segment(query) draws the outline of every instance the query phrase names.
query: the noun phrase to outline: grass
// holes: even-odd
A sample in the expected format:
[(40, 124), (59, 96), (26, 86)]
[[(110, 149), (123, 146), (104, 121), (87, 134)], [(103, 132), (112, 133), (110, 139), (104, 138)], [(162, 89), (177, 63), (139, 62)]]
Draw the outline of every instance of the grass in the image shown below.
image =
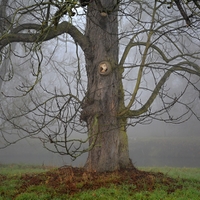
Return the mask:
[(32, 165), (18, 164), (12, 164), (8, 165), (4, 164), (0, 164), (0, 174), (3, 175), (13, 176), (14, 175), (20, 175), (28, 173), (39, 173), (44, 172), (54, 167), (49, 167), (36, 165)]
[[(156, 183), (153, 184), (153, 188), (150, 188), (149, 182), (139, 182), (144, 185), (139, 189), (138, 185), (124, 180), (124, 182), (119, 184), (115, 181), (118, 177), (112, 174), (109, 178), (108, 176), (98, 179), (98, 183), (105, 183), (105, 185), (95, 188), (92, 181), (88, 180), (88, 182), (80, 181), (76, 185), (79, 190), (71, 194), (66, 192), (66, 185), (68, 182), (64, 179), (62, 174), (60, 174), (60, 180), (62, 184), (58, 185), (59, 191), (46, 183), (51, 179), (47, 176), (46, 182), (41, 179), (46, 176), (46, 173), (58, 173), (56, 170), (49, 167), (45, 167), (28, 165), (0, 165), (0, 200), (13, 200), (11, 199), (20, 200), (67, 200), (65, 199), (74, 200), (102, 200), (106, 199), (111, 200), (132, 200), (130, 199), (143, 200), (196, 200), (200, 199), (200, 168), (177, 168), (163, 167), (159, 168), (155, 167), (142, 167), (138, 169), (153, 172), (161, 172), (167, 175), (162, 177), (164, 184), (159, 181), (152, 176), (152, 181)], [(40, 177), (38, 184), (30, 184), (33, 177)], [(105, 180), (113, 180), (113, 183), (106, 184)], [(21, 178), (25, 176), (27, 178), (25, 182)], [(172, 177), (173, 179), (169, 179), (166, 177)], [(82, 189), (84, 185), (87, 189)], [(31, 174), (30, 178), (27, 174)]]
[(159, 172), (161, 172), (173, 178), (187, 179), (192, 180), (198, 180), (196, 181), (200, 180), (200, 168), (184, 168), (186, 167), (180, 168), (164, 167), (140, 167), (139, 169), (146, 171)]
[[(176, 179), (178, 184), (179, 183), (182, 184), (182, 188), (177, 190), (171, 194), (166, 194), (166, 189), (162, 188), (156, 189), (151, 195), (152, 197), (157, 194), (160, 194), (156, 196), (160, 198), (160, 199), (173, 200), (173, 199), (186, 200), (186, 199), (191, 200), (189, 199), (193, 200), (200, 199), (200, 168), (182, 168), (162, 167), (159, 168), (155, 167), (141, 167), (140, 169), (142, 170), (156, 172), (161, 172), (172, 178)], [(150, 199), (152, 198), (147, 198)]]

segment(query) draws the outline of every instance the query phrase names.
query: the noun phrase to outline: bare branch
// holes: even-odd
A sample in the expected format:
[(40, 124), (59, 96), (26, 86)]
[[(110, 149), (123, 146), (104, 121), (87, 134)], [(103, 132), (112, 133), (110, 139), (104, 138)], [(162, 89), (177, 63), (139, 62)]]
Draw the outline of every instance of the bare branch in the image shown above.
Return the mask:
[(31, 29), (38, 30), (42, 29), (42, 26), (35, 24), (25, 24), (13, 29), (11, 33), (3, 35), (0, 40), (0, 45), (1, 49), (10, 43), (17, 42), (21, 42), (34, 43), (32, 42), (39, 43), (45, 41), (50, 40), (64, 33), (66, 33), (70, 34), (76, 43), (79, 44), (83, 51), (87, 53), (87, 48), (88, 50), (90, 44), (89, 43), (88, 39), (74, 26), (71, 23), (67, 22), (63, 22), (56, 27), (58, 28), (52, 27), (47, 29), (43, 34), (39, 33), (19, 33), (20, 31), (28, 29), (31, 30)]

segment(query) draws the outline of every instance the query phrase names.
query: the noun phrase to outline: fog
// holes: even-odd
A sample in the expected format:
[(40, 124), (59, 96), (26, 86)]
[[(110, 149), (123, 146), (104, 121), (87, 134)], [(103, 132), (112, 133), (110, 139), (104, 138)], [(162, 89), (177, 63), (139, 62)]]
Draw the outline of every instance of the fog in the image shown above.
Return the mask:
[[(159, 166), (182, 167), (200, 167), (200, 150), (198, 146), (200, 139), (200, 133), (199, 135), (200, 126), (198, 122), (195, 118), (191, 118), (190, 120), (182, 124), (169, 124), (158, 122), (153, 122), (148, 125), (140, 125), (128, 129), (129, 143), (130, 156), (135, 166)], [(71, 165), (80, 167), (84, 165), (86, 158), (86, 154), (80, 157), (73, 161), (67, 156), (61, 156), (61, 155), (52, 153), (43, 148), (42, 144), (38, 140), (30, 139), (26, 139), (10, 146), (4, 149), (0, 149), (0, 164), (10, 164), (14, 163), (23, 164), (46, 165), (55, 166)], [(161, 146), (164, 140), (168, 146), (163, 147), (164, 152), (161, 153), (161, 156), (152, 155), (148, 155), (148, 153), (154, 151), (159, 153), (160, 150), (159, 141)], [(176, 144), (171, 143), (177, 139), (177, 137), (180, 142), (176, 149)], [(183, 151), (183, 154), (179, 153)], [(194, 149), (190, 148), (194, 147)]]

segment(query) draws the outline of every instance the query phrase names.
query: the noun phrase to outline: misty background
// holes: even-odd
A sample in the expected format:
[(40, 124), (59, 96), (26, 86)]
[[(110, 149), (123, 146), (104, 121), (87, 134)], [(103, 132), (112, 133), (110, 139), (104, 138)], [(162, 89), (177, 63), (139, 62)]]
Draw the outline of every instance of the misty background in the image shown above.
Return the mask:
[[(157, 122), (155, 121), (150, 124), (146, 125), (137, 125), (136, 127), (128, 129), (129, 143), (130, 158), (131, 158), (135, 166), (159, 166), (182, 167), (200, 167), (200, 125), (198, 121), (193, 117), (188, 121), (182, 124), (168, 124), (161, 122)], [(84, 165), (86, 158), (87, 154), (82, 155), (73, 162), (69, 156), (61, 156), (61, 155), (52, 153), (43, 148), (42, 143), (37, 140), (31, 139), (26, 139), (1, 150), (0, 151), (0, 164), (10, 164), (14, 163), (23, 164), (46, 165), (56, 166), (71, 165), (80, 167)]]

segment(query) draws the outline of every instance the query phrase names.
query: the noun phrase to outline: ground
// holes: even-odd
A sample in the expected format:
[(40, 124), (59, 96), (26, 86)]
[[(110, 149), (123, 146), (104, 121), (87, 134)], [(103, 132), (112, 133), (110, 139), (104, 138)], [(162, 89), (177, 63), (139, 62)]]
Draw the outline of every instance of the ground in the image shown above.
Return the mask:
[(132, 188), (133, 192), (144, 191), (153, 191), (157, 185), (166, 185), (168, 189), (167, 193), (172, 193), (177, 189), (181, 189), (181, 185), (176, 185), (176, 180), (168, 177), (162, 173), (148, 172), (137, 170), (136, 169), (111, 172), (100, 173), (94, 172), (88, 172), (81, 168), (77, 168), (69, 166), (65, 166), (60, 168), (50, 170), (50, 171), (37, 174), (25, 174), (21, 176), (22, 185), (18, 191), (19, 194), (24, 192), (29, 186), (45, 185), (49, 187), (54, 188), (55, 192), (61, 194), (67, 194), (72, 195), (78, 192), (89, 190), (93, 190), (97, 189), (101, 187), (108, 187), (112, 184), (119, 185), (126, 184), (134, 186)]

